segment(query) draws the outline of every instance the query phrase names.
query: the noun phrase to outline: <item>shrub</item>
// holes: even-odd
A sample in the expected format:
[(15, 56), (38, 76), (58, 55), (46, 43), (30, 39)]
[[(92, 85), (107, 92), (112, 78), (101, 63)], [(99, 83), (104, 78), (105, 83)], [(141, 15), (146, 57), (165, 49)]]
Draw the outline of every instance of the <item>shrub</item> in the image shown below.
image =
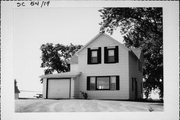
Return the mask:
[(85, 100), (86, 99), (88, 98), (88, 94), (85, 92), (80, 91), (80, 92)]

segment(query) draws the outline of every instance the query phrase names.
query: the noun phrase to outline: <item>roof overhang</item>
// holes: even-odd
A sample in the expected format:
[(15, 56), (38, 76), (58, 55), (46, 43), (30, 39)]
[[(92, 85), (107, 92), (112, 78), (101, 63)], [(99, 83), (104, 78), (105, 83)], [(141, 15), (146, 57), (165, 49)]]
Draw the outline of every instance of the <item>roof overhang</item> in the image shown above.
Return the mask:
[(53, 74), (43, 75), (39, 77), (41, 78), (70, 78), (79, 76), (81, 73), (82, 72), (66, 72), (64, 73)]

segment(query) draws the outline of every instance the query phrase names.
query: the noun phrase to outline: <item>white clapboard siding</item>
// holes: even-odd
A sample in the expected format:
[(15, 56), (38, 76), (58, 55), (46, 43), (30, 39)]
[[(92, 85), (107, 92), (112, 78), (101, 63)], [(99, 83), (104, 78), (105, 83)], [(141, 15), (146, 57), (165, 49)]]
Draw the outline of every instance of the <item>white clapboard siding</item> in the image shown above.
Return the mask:
[(70, 66), (70, 70), (71, 72), (75, 72), (79, 71), (78, 68), (78, 64), (71, 64)]
[(47, 79), (45, 77), (43, 80), (43, 98), (46, 98), (46, 93), (47, 83)]
[[(90, 98), (105, 99), (129, 99), (129, 82), (128, 63), (128, 52), (127, 48), (126, 48), (121, 45), (118, 44), (120, 43), (103, 35), (101, 35), (98, 39), (98, 40), (92, 43), (85, 49), (83, 51), (82, 50), (78, 56), (79, 57), (78, 61), (79, 65), (79, 70), (82, 71), (82, 74), (80, 78), (80, 82), (79, 87), (81, 91), (83, 91), (87, 92)], [(109, 76), (114, 75), (119, 75), (120, 77), (120, 90), (110, 91), (111, 90), (107, 91), (103, 90), (104, 91), (88, 91), (86, 90), (87, 84), (87, 76)], [(104, 63), (104, 47), (108, 47), (106, 46), (119, 46), (119, 63), (105, 64)], [(87, 49), (88, 48), (91, 47), (101, 47), (101, 64), (88, 65), (87, 62)]]

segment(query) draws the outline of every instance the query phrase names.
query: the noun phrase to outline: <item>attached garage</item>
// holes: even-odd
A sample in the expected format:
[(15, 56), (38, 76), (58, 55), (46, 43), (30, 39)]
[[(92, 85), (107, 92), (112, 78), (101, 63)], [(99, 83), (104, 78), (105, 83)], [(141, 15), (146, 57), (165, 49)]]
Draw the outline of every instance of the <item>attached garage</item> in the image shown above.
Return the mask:
[(49, 98), (70, 98), (71, 92), (70, 94), (71, 90), (69, 89), (71, 89), (70, 85), (71, 87), (71, 81), (70, 77), (68, 80), (68, 78), (64, 79), (59, 78), (55, 79), (55, 78), (53, 79), (48, 79), (47, 82), (47, 93), (46, 97)]
[(70, 98), (74, 98), (75, 94), (74, 85), (75, 81), (77, 78), (81, 73), (79, 72), (75, 73), (77, 72), (68, 72), (66, 73), (54, 74), (44, 75), (39, 77), (43, 78), (43, 98), (50, 99), (59, 99), (63, 98), (67, 99)]

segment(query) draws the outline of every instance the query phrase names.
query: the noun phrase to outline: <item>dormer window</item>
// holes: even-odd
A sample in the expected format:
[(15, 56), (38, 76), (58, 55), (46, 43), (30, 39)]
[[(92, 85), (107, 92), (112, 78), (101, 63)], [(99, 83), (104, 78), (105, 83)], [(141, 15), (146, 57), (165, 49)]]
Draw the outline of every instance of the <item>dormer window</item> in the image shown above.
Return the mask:
[(104, 63), (118, 63), (118, 46), (114, 46), (116, 47), (104, 47)]
[(88, 64), (100, 64), (101, 62), (101, 47), (97, 48), (92, 48), (94, 49), (88, 48), (88, 53), (87, 58), (88, 62), (87, 60)]

